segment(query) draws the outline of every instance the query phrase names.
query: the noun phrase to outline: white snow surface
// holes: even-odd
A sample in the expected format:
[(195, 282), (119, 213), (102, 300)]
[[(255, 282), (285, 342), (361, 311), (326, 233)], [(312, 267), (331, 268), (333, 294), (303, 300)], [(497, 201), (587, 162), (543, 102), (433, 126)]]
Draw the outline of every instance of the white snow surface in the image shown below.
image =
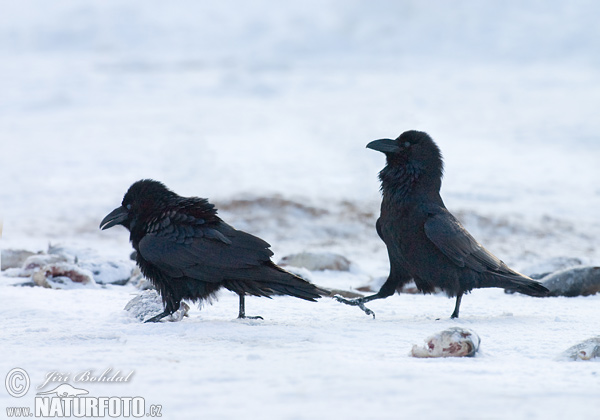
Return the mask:
[[(49, 243), (92, 250), (105, 259), (126, 260), (131, 250), (125, 229), (97, 230), (101, 218), (118, 205), (130, 183), (142, 178), (156, 178), (181, 195), (209, 197), (227, 222), (270, 241), (276, 259), (297, 252), (335, 252), (352, 260), (352, 272), (305, 272), (315, 284), (342, 289), (356, 288), (388, 274), (387, 253), (374, 228), (380, 199), (377, 176), (385, 157), (364, 147), (372, 139), (396, 136), (408, 129), (426, 130), (438, 143), (446, 160), (442, 194), (447, 206), (485, 246), (517, 270), (546, 267), (558, 258), (579, 258), (583, 264), (600, 264), (600, 117), (599, 5), (592, 1), (359, 1), (249, 2), (73, 0), (52, 1), (24, 0), (3, 3), (0, 15), (0, 219), (3, 223), (1, 247), (46, 250)], [(600, 367), (597, 361), (557, 361), (560, 352), (599, 333), (600, 297), (535, 299), (491, 289), (476, 291), (464, 297), (459, 320), (449, 320), (455, 302), (442, 295), (398, 295), (370, 304), (378, 319), (326, 298), (314, 304), (287, 297), (247, 298), (247, 314), (264, 316), (264, 320), (236, 320), (238, 297), (224, 290), (214, 304), (191, 308), (190, 316), (177, 323), (141, 324), (122, 309), (137, 292), (133, 287), (108, 285), (95, 289), (59, 290), (12, 286), (21, 280), (0, 275), (0, 380), (14, 367), (24, 368), (31, 376), (32, 390), (21, 400), (9, 396), (0, 382), (0, 418), (9, 406), (32, 406), (35, 390), (47, 373), (113, 369), (136, 372), (128, 384), (85, 384), (91, 395), (143, 396), (148, 404), (163, 404), (163, 418), (360, 419), (368, 418), (523, 419), (594, 418), (600, 410)], [(411, 359), (411, 346), (452, 325), (472, 329), (482, 338), (480, 350), (474, 359)]]

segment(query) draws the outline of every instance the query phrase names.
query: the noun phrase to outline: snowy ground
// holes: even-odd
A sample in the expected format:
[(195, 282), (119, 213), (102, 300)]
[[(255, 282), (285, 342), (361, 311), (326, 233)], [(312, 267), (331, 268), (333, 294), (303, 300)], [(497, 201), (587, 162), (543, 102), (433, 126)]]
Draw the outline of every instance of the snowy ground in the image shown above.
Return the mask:
[[(237, 297), (224, 292), (216, 304), (191, 313), (183, 322), (150, 325), (136, 323), (121, 311), (135, 290), (120, 287), (101, 290), (60, 291), (3, 287), (2, 292), (13, 310), (3, 316), (3, 335), (9, 344), (0, 366), (4, 373), (16, 366), (26, 369), (37, 386), (49, 371), (78, 372), (93, 368), (98, 373), (108, 367), (135, 373), (130, 384), (78, 384), (94, 395), (143, 396), (148, 404), (162, 404), (166, 418), (335, 418), (586, 418), (599, 410), (598, 391), (600, 370), (596, 362), (554, 361), (555, 357), (569, 346), (597, 334), (597, 309), (600, 297), (540, 299), (505, 295), (499, 290), (476, 291), (464, 299), (462, 318), (454, 322), (448, 319), (453, 303), (444, 296), (399, 296), (371, 305), (378, 317), (375, 321), (358, 310), (327, 299), (314, 305), (290, 298), (247, 300), (248, 313), (263, 315), (264, 321), (236, 321)], [(478, 357), (466, 359), (415, 359), (407, 356), (413, 344), (421, 345), (428, 335), (456, 324), (476, 331), (483, 340)], [(30, 405), (32, 397), (17, 401), (3, 394), (2, 406)]]
[[(117, 205), (131, 182), (146, 177), (159, 179), (180, 194), (210, 197), (228, 222), (272, 242), (276, 258), (304, 250), (342, 253), (355, 264), (351, 273), (307, 273), (316, 284), (345, 289), (356, 287), (387, 274), (387, 254), (374, 229), (379, 203), (377, 173), (384, 163), (382, 155), (363, 148), (372, 139), (396, 136), (408, 128), (428, 131), (441, 147), (447, 164), (442, 193), (447, 205), (482, 243), (517, 270), (544, 264), (552, 257), (576, 257), (586, 264), (599, 264), (600, 152), (600, 70), (598, 6), (595, 2), (385, 2), (204, 2), (24, 1), (4, 4), (0, 20), (0, 216), (3, 220), (2, 247), (44, 250), (50, 242), (95, 249), (101, 255), (124, 260), (131, 250), (124, 229), (98, 230), (99, 220)], [(600, 297), (537, 299), (505, 294), (500, 290), (478, 290), (465, 297), (459, 321), (448, 320), (454, 302), (443, 296), (399, 295), (372, 304), (377, 320), (326, 298), (315, 305), (289, 298), (247, 299), (248, 313), (264, 315), (264, 321), (236, 321), (236, 297), (224, 291), (216, 304), (194, 309), (183, 322), (142, 326), (121, 310), (136, 291), (130, 286), (66, 291), (12, 287), (17, 280), (1, 275), (0, 280), (0, 378), (15, 366), (27, 370), (36, 386), (49, 371), (73, 372), (111, 368), (136, 372), (130, 384), (89, 384), (90, 395), (143, 396), (148, 404), (163, 404), (163, 418), (404, 418), (541, 418), (591, 417), (600, 410), (599, 363), (554, 361), (559, 352), (598, 333)], [(480, 355), (470, 359), (418, 360), (407, 356), (411, 347), (433, 333), (455, 324), (473, 329), (483, 338)], [(0, 389), (0, 408), (32, 405), (33, 391), (19, 401)]]

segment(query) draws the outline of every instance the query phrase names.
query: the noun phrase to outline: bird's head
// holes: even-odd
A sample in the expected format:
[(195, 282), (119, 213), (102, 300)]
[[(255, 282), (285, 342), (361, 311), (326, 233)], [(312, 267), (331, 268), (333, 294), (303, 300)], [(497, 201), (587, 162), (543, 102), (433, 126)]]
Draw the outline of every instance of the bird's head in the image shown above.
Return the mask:
[(122, 225), (131, 231), (136, 225), (139, 220), (146, 220), (151, 217), (157, 210), (162, 208), (161, 204), (170, 198), (177, 195), (160, 182), (149, 179), (145, 179), (136, 182), (130, 186), (123, 199), (121, 206), (115, 209), (106, 216), (99, 225), (102, 230), (108, 229), (117, 225)]
[(411, 130), (403, 133), (396, 139), (381, 139), (370, 142), (366, 147), (384, 153), (387, 158), (388, 165), (393, 166), (403, 166), (410, 165), (415, 169), (430, 172), (438, 172), (441, 177), (443, 165), (441, 153), (439, 148), (428, 134), (420, 131)]

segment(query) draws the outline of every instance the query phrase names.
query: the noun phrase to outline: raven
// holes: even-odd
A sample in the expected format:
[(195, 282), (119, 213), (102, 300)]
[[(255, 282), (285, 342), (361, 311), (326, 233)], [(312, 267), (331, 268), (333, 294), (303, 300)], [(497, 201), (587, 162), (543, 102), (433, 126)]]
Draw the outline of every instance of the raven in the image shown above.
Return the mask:
[(338, 301), (359, 307), (369, 315), (375, 314), (363, 305), (369, 301), (388, 297), (410, 280), (414, 280), (418, 289), (424, 293), (431, 293), (437, 287), (445, 291), (449, 297), (456, 297), (456, 303), (451, 318), (457, 318), (463, 294), (475, 288), (499, 287), (538, 297), (547, 295), (548, 289), (539, 283), (513, 270), (477, 242), (452, 214), (446, 208), (439, 193), (443, 171), (443, 163), (440, 150), (428, 134), (417, 131), (406, 131), (396, 139), (381, 139), (370, 142), (366, 147), (386, 154), (387, 165), (379, 173), (382, 195), (381, 214), (376, 223), (377, 233), (386, 245), (391, 267), (387, 280), (376, 294), (356, 299), (345, 299), (336, 295)]
[(132, 184), (123, 199), (122, 205), (107, 215), (100, 224), (102, 231), (119, 224), (130, 230), (130, 241), (137, 252), (136, 261), (143, 274), (152, 281), (162, 297), (165, 310), (145, 322), (156, 322), (178, 310), (182, 299), (201, 301), (211, 297), (223, 286), (239, 295), (239, 318), (250, 318), (245, 316), (245, 295), (263, 296), (268, 297), (275, 294), (288, 295), (311, 301), (329, 293), (279, 267), (271, 261), (272, 252), (268, 243), (257, 237), (233, 228), (218, 217), (216, 208), (206, 199), (194, 197), (182, 197), (171, 191), (163, 184), (155, 180), (143, 179)]

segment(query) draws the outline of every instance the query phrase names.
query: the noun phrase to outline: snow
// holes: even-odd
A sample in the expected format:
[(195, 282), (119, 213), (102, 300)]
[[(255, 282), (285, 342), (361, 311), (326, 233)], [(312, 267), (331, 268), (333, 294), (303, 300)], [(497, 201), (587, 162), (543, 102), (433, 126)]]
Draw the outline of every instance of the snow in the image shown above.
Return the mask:
[[(107, 289), (61, 291), (2, 287), (11, 309), (3, 314), (3, 334), (11, 349), (20, 352), (0, 362), (3, 373), (18, 365), (40, 382), (50, 370), (73, 372), (95, 369), (97, 373), (109, 367), (123, 371), (136, 370), (131, 384), (83, 384), (93, 395), (143, 396), (148, 404), (163, 404), (166, 417), (192, 418), (200, 413), (208, 418), (260, 417), (265, 418), (392, 418), (414, 416), (420, 418), (545, 418), (584, 417), (598, 409), (598, 362), (560, 362), (553, 359), (569, 346), (597, 334), (597, 324), (591, 315), (597, 313), (599, 296), (571, 299), (565, 298), (537, 299), (505, 294), (498, 290), (479, 290), (464, 298), (462, 318), (453, 322), (448, 318), (454, 302), (443, 296), (401, 295), (371, 305), (378, 315), (375, 321), (358, 310), (330, 300), (309, 303), (286, 297), (271, 299), (247, 298), (247, 313), (262, 315), (266, 320), (237, 321), (237, 296), (225, 291), (214, 305), (190, 311), (190, 317), (179, 323), (141, 324), (122, 311), (135, 290), (111, 285)], [(456, 325), (476, 331), (482, 339), (480, 351), (475, 358), (421, 361), (409, 356), (410, 348), (436, 332)], [(7, 407), (18, 403), (3, 394), (2, 404)]]
[[(545, 2), (404, 1), (206, 2), (28, 0), (4, 3), (0, 21), (0, 153), (2, 248), (46, 251), (49, 243), (93, 251), (100, 261), (127, 261), (131, 248), (124, 229), (98, 230), (99, 221), (119, 203), (129, 184), (140, 178), (157, 178), (179, 194), (209, 197), (225, 220), (272, 243), (276, 260), (295, 252), (329, 252), (343, 255), (353, 263), (351, 272), (309, 272), (312, 282), (341, 289), (358, 287), (388, 274), (387, 254), (374, 229), (380, 199), (376, 174), (385, 163), (381, 154), (363, 148), (372, 139), (397, 136), (406, 129), (426, 130), (439, 144), (446, 162), (442, 194), (448, 207), (485, 246), (517, 270), (550, 266), (552, 261), (576, 258), (586, 265), (599, 264), (600, 152), (600, 71), (598, 5), (591, 1)], [(600, 410), (598, 362), (555, 360), (562, 351), (598, 334), (600, 297), (535, 299), (494, 290), (477, 290), (464, 298), (459, 320), (448, 319), (455, 303), (444, 296), (398, 295), (367, 305), (377, 313), (375, 321), (357, 309), (326, 298), (315, 304), (284, 297), (246, 300), (248, 315), (263, 315), (264, 320), (237, 321), (237, 297), (224, 290), (215, 304), (192, 308), (188, 317), (179, 323), (141, 324), (122, 309), (138, 291), (131, 286), (106, 285), (95, 289), (56, 290), (11, 286), (23, 280), (6, 276), (0, 274), (0, 377), (16, 366), (27, 370), (35, 386), (51, 371), (73, 372), (111, 368), (136, 372), (128, 384), (85, 384), (91, 395), (143, 396), (148, 404), (163, 404), (164, 418), (386, 418), (413, 417), (549, 419), (591, 417)], [(481, 337), (481, 349), (475, 358), (416, 360), (408, 355), (413, 344), (454, 325), (471, 329)], [(0, 408), (32, 404), (34, 390), (18, 401), (0, 389)]]

